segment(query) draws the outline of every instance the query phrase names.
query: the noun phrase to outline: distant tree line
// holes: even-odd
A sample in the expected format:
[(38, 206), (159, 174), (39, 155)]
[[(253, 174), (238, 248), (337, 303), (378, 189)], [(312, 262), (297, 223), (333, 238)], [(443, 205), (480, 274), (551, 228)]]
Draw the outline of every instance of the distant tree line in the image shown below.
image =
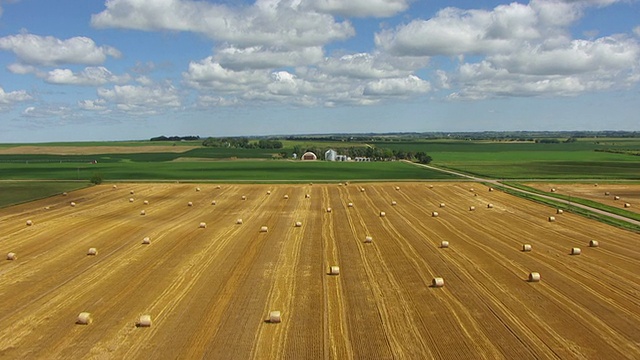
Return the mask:
[(149, 140), (152, 141), (189, 141), (198, 140), (201, 138), (198, 136), (169, 136), (171, 137), (163, 136), (159, 136), (157, 137), (153, 137)]
[(283, 148), (283, 144), (280, 140), (266, 139), (261, 139), (256, 142), (252, 142), (249, 138), (243, 137), (233, 137), (217, 138), (209, 137), (203, 141), (202, 145), (206, 147), (229, 148), (254, 149), (279, 149)]

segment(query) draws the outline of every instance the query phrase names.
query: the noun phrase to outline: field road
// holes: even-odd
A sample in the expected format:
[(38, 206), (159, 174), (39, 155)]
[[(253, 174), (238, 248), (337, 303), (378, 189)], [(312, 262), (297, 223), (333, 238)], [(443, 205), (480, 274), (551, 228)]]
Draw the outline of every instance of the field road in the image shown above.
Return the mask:
[[(100, 185), (0, 210), (0, 359), (522, 359), (640, 359), (640, 235), (568, 213), (555, 214), (555, 209), (500, 192), (474, 182), (437, 182), (338, 184), (179, 184), (125, 183)], [(89, 325), (76, 324), (79, 313), (90, 312), (93, 320)], [(151, 327), (135, 326), (141, 315), (151, 315)], [(281, 323), (269, 323), (269, 313), (281, 311)], [(541, 282), (527, 282), (530, 271), (541, 274)], [(431, 287), (433, 277), (443, 277), (444, 287)], [(9, 251), (18, 255), (14, 261), (4, 258)], [(330, 275), (330, 266), (339, 266), (339, 274)], [(532, 245), (532, 252), (521, 251), (524, 243)], [(569, 254), (574, 247), (582, 249), (580, 255)], [(599, 247), (589, 247), (590, 240), (598, 240)], [(88, 255), (88, 248), (97, 248), (97, 255)]]
[[(513, 187), (503, 183), (501, 181), (492, 179), (487, 179), (449, 170), (423, 164), (419, 164), (406, 161), (408, 163), (451, 174), (466, 178), (474, 181), (493, 184), (497, 186), (501, 186), (521, 193), (531, 195), (569, 205), (590, 211), (599, 214), (607, 216), (615, 219), (622, 220), (635, 225), (640, 226), (640, 221), (606, 211), (570, 201), (528, 191)], [(570, 180), (563, 180), (563, 182), (570, 182)]]

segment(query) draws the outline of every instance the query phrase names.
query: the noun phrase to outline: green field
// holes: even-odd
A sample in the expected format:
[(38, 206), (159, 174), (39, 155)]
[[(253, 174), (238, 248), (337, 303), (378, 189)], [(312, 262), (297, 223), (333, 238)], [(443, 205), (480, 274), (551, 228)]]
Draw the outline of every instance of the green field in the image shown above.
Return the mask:
[(169, 180), (232, 181), (308, 181), (389, 180), (456, 179), (454, 176), (400, 162), (378, 162), (362, 163), (348, 162), (342, 163), (317, 161), (313, 162), (271, 160), (265, 161), (256, 161), (245, 160), (241, 161), (181, 162), (121, 162), (90, 164), (64, 163), (0, 163), (0, 179), (9, 180), (34, 179), (63, 180), (87, 180), (95, 174), (100, 174), (105, 181), (125, 180), (140, 181)]
[(2, 181), (0, 184), (0, 207), (8, 206), (39, 199), (44, 198), (85, 187), (89, 185), (86, 181), (78, 182), (58, 181), (54, 182), (48, 181), (28, 181), (14, 182)]

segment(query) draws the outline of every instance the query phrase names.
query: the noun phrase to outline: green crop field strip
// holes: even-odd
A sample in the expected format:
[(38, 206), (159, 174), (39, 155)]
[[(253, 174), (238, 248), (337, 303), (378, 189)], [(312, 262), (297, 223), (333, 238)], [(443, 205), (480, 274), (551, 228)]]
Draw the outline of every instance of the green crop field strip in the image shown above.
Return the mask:
[(2, 181), (0, 184), (0, 207), (3, 207), (43, 198), (82, 188), (88, 186), (88, 182), (72, 182), (58, 181), (54, 182), (48, 181), (32, 181), (14, 182)]

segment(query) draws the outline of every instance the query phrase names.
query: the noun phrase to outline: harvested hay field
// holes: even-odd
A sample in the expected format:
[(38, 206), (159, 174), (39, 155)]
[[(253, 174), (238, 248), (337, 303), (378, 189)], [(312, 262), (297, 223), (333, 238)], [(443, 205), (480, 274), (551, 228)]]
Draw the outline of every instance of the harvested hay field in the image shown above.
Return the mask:
[[(621, 184), (593, 183), (587, 184), (565, 183), (528, 183), (524, 185), (544, 191), (550, 191), (551, 188), (555, 188), (557, 194), (572, 196), (590, 200), (614, 207), (621, 208), (633, 212), (640, 213), (640, 184)], [(625, 208), (625, 204), (631, 205)]]
[[(199, 193), (189, 184), (133, 184), (103, 185), (0, 210), (0, 253), (15, 252), (17, 259), (0, 261), (0, 358), (250, 359), (477, 359), (601, 358), (640, 359), (640, 236), (567, 213), (557, 216), (555, 210), (473, 184), (478, 196), (468, 190), (470, 184), (444, 183), (403, 183), (399, 193), (392, 183), (371, 183), (361, 192), (359, 186), (311, 185), (202, 185)], [(128, 201), (132, 189), (138, 199), (149, 199), (149, 205)], [(81, 313), (90, 313), (90, 322), (77, 324)], [(572, 247), (582, 248), (580, 256), (569, 255)], [(527, 280), (533, 272), (540, 274), (539, 282)], [(86, 256), (89, 247), (100, 250), (95, 256)], [(330, 275), (330, 266), (339, 266), (339, 274)], [(521, 251), (524, 243), (533, 245), (530, 252)], [(599, 247), (589, 247), (590, 239), (599, 241)], [(450, 247), (441, 250), (441, 241), (449, 241)], [(149, 244), (140, 243), (145, 236), (154, 240)], [(376, 239), (372, 243), (363, 242), (366, 235)], [(259, 232), (260, 226), (268, 226), (269, 232)], [(149, 326), (140, 321), (148, 314)], [(144, 205), (147, 216), (138, 216)], [(558, 221), (546, 221), (553, 214)], [(303, 227), (291, 226), (299, 220)], [(437, 209), (439, 217), (430, 216)]]

